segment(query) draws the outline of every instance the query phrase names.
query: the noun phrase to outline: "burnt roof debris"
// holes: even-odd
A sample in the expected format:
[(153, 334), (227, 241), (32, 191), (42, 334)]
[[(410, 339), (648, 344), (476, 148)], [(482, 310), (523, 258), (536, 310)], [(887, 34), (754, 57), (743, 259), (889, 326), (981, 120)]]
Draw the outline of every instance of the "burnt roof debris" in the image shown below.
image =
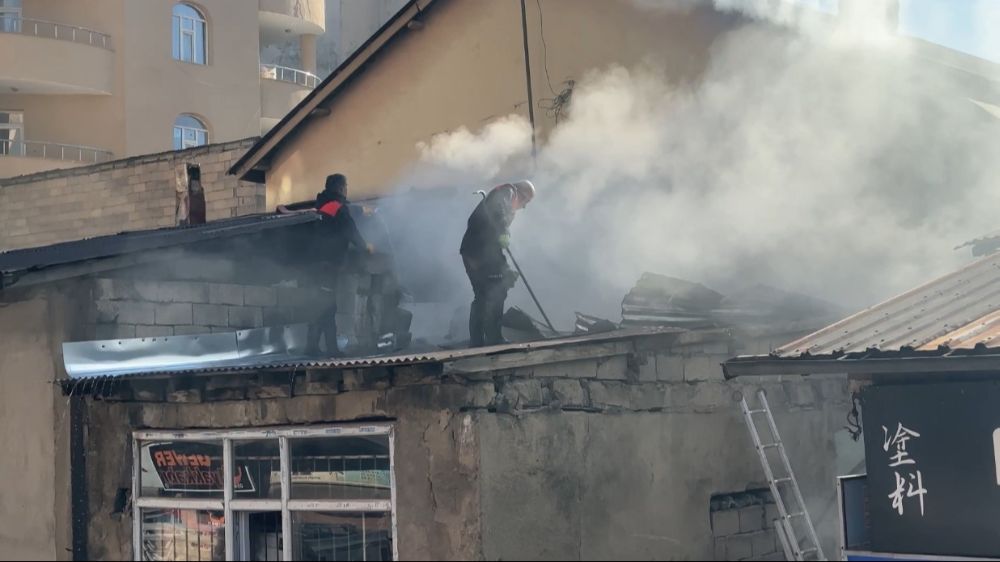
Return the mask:
[(622, 302), (622, 326), (668, 326), (695, 329), (741, 326), (766, 326), (776, 328), (811, 322), (814, 328), (819, 321), (834, 318), (840, 311), (838, 307), (823, 300), (760, 284), (749, 286), (724, 295), (702, 284), (653, 273), (644, 273)]

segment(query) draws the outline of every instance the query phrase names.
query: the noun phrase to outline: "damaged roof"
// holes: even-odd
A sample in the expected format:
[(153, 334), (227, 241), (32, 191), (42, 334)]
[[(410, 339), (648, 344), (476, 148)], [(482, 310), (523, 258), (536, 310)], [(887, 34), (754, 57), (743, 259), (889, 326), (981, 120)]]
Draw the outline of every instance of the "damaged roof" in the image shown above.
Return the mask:
[(214, 221), (199, 225), (174, 227), (139, 231), (132, 231), (40, 247), (0, 252), (0, 290), (16, 283), (27, 274), (55, 267), (132, 254), (138, 254), (216, 239), (257, 233), (272, 229), (288, 227), (319, 220), (315, 213), (296, 213), (292, 214), (261, 214)]
[(924, 371), (956, 372), (1000, 368), (1000, 252), (975, 262), (961, 269), (851, 316), (777, 349), (769, 355), (737, 357), (724, 364), (725, 376), (839, 373), (873, 374)]
[(611, 356), (622, 352), (618, 347), (603, 345), (638, 338), (682, 334), (683, 330), (664, 328), (638, 328), (486, 347), (428, 351), (419, 353), (349, 358), (326, 358), (308, 357), (304, 353), (308, 326), (301, 324), (217, 334), (63, 343), (63, 358), (70, 380), (80, 380), (246, 373), (251, 371), (292, 372), (313, 369), (367, 368), (435, 363), (449, 363), (455, 366), (452, 371), (465, 373), (508, 368), (532, 364)]

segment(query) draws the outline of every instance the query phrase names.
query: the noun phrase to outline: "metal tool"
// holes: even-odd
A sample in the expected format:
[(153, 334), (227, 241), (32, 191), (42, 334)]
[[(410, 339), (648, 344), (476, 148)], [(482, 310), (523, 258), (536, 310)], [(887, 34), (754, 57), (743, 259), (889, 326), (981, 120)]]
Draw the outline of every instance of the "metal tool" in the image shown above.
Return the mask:
[[(757, 394), (760, 407), (752, 410), (745, 397), (741, 393), (737, 393), (736, 397), (752, 439), (778, 510), (779, 518), (774, 522), (776, 531), (785, 551), (786, 558), (790, 560), (826, 560), (818, 539), (813, 523), (808, 513), (798, 484), (781, 440), (764, 391), (760, 390)], [(768, 443), (763, 442), (755, 416), (765, 416), (771, 437)], [(778, 453), (780, 460), (779, 470), (784, 474), (776, 474), (767, 453), (772, 450)], [(803, 538), (799, 539), (799, 534), (804, 534)]]
[[(536, 296), (524, 274), (509, 248), (505, 248), (505, 250), (520, 278), (523, 282), (527, 290), (550, 330), (555, 334), (557, 332)], [(478, 194), (485, 200), (487, 196), (486, 192), (482, 190), (475, 192)]]

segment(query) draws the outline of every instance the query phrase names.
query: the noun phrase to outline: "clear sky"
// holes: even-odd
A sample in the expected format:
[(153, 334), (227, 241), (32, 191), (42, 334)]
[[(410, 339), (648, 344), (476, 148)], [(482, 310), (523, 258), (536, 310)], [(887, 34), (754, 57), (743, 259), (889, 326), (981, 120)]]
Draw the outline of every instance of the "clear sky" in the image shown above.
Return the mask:
[(1000, 63), (1000, 0), (901, 0), (900, 11), (900, 28), (903, 33), (917, 37), (986, 59)]

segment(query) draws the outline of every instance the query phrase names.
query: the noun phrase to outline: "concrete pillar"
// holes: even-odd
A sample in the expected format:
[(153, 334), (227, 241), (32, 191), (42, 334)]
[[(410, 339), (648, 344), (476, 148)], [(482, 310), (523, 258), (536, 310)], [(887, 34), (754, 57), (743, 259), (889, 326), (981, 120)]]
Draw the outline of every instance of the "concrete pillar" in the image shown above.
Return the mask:
[(317, 35), (305, 34), (300, 37), (300, 58), (302, 67), (301, 69), (314, 74), (317, 72)]

